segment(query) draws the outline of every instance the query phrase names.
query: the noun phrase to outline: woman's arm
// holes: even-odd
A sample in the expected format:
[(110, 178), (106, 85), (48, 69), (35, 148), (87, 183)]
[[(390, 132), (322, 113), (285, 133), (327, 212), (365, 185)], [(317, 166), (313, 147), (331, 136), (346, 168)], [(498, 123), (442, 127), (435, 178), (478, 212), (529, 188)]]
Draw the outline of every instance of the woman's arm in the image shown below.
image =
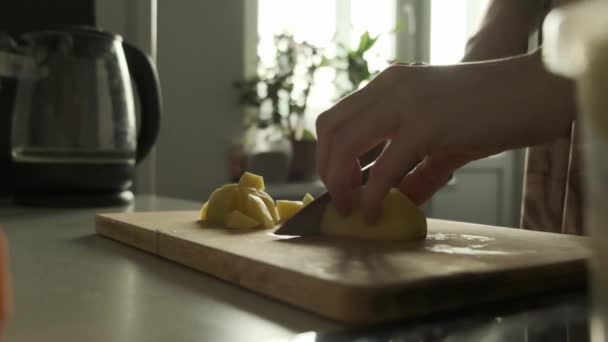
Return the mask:
[(365, 87), (344, 99), (317, 119), (318, 147), (317, 161), (319, 174), (326, 185), (338, 210), (344, 214), (350, 212), (352, 188), (360, 183), (360, 167), (356, 161), (361, 154), (379, 142), (390, 139), (391, 143), (379, 158), (373, 168), (364, 191), (361, 206), (370, 222), (377, 217), (382, 201), (389, 189), (401, 180), (403, 175), (423, 159), (422, 163), (402, 180), (400, 190), (417, 203), (422, 203), (442, 186), (454, 170), (471, 161), (510, 149), (547, 142), (561, 136), (569, 130), (575, 112), (572, 83), (545, 71), (539, 50), (531, 54), (489, 61), (440, 66), (420, 66), (398, 65), (392, 66), (383, 72)]
[[(360, 184), (360, 167), (356, 159), (371, 147), (389, 138), (392, 142), (376, 162), (364, 191), (361, 206), (367, 218), (372, 221), (377, 217), (382, 201), (388, 190), (422, 159), (422, 163), (402, 180), (400, 189), (417, 203), (422, 203), (445, 184), (454, 170), (471, 161), (506, 150), (550, 141), (568, 132), (575, 112), (572, 83), (547, 72), (543, 66), (540, 50), (530, 54), (522, 54), (526, 48), (529, 34), (542, 8), (540, 0), (503, 0), (494, 2), (481, 31), (470, 41), (467, 58), (493, 60), (442, 66), (420, 66), (394, 65), (384, 71), (364, 88), (352, 94), (324, 113), (317, 119), (318, 146), (317, 163), (319, 174), (326, 185), (338, 210), (344, 214), (350, 212), (352, 187)], [(528, 3), (538, 4), (538, 12), (517, 16), (518, 11), (534, 11), (537, 7), (525, 8)], [(501, 5), (506, 7), (505, 17), (491, 14)], [(499, 27), (509, 23), (519, 23), (513, 32)], [(500, 55), (519, 56), (498, 59)]]
[(488, 9), (477, 33), (472, 36), (467, 43), (465, 55), (462, 61), (477, 61), (502, 58), (526, 53), (528, 49), (528, 41), (529, 37), (538, 26), (545, 10), (544, 8), (545, 0), (493, 0)]
[[(528, 48), (528, 38), (537, 26), (544, 11), (543, 4), (547, 1), (539, 0), (493, 0), (490, 5), (478, 30), (468, 41), (463, 62), (479, 61), (502, 58), (526, 53)], [(383, 142), (360, 157), (360, 165), (365, 165), (377, 159), (386, 144)]]

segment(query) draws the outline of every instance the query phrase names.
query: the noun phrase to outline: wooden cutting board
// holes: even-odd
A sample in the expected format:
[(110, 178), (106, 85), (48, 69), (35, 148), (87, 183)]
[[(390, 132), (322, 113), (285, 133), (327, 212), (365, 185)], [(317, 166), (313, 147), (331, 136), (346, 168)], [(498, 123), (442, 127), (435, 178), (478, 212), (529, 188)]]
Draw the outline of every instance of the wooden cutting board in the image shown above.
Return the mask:
[(238, 285), (283, 301), (331, 319), (354, 323), (377, 323), (524, 295), (541, 293), (547, 290), (579, 287), (585, 283), (586, 273), (585, 260), (589, 257), (588, 238), (429, 219), (429, 235), (425, 241), (409, 243), (355, 241), (325, 237), (287, 238), (273, 235), (272, 230), (241, 232), (206, 227), (198, 221), (198, 212), (149, 212), (98, 215), (96, 221), (97, 233), (204, 272)]

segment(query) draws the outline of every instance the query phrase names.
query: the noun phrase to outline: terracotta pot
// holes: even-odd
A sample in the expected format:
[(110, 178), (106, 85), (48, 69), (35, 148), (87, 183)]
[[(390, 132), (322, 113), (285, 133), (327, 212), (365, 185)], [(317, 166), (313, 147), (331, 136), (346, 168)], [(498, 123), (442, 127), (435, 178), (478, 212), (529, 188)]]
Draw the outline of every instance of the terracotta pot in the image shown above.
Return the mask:
[(245, 170), (263, 176), (266, 183), (284, 183), (288, 181), (289, 170), (292, 157), (292, 148), (291, 141), (283, 137), (278, 138), (272, 129), (260, 130), (256, 135), (254, 143), (246, 150), (247, 157)]
[(229, 162), (230, 178), (232, 182), (238, 182), (242, 174), (245, 172), (246, 166), (247, 157), (244, 152), (242, 146), (237, 144), (233, 144), (230, 149), (229, 156)]
[(292, 149), (293, 153), (289, 173), (289, 181), (299, 182), (300, 181), (311, 181), (317, 178), (315, 157), (316, 153), (316, 141), (306, 140), (294, 140), (292, 143)]
[(288, 153), (281, 151), (270, 151), (268, 152), (261, 152), (248, 156), (246, 164), (246, 169), (247, 171), (264, 177), (264, 181), (269, 184), (282, 183), (286, 182), (288, 179), (288, 172), (290, 164), (290, 156)]
[[(316, 141), (306, 140), (296, 140), (292, 142), (292, 151), (293, 151), (289, 174), (289, 180), (294, 182), (315, 180), (318, 176), (316, 172)], [(386, 142), (383, 142), (364, 154), (359, 158), (362, 166), (364, 166), (375, 160), (381, 153), (386, 146)]]

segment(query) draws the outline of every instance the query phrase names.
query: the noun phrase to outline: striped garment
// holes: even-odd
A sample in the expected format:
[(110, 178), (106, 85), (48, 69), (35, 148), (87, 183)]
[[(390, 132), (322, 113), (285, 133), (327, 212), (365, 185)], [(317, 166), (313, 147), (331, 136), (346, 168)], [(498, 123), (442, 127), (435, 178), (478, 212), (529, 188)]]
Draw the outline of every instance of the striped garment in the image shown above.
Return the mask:
[[(537, 230), (578, 235), (584, 235), (582, 209), (581, 177), (580, 144), (577, 138), (576, 123), (573, 123), (570, 133), (553, 142), (538, 146), (530, 147), (527, 152), (522, 208), (521, 227), (527, 229)], [(554, 7), (571, 1), (554, 1), (547, 6), (547, 11)], [(542, 42), (542, 35), (539, 40)]]

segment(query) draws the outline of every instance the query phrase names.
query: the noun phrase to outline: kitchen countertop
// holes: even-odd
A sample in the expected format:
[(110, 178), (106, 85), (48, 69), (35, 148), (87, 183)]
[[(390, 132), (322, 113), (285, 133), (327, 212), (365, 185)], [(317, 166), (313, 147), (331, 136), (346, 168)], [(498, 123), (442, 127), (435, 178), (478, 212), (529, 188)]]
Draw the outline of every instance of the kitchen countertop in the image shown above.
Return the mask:
[(15, 314), (7, 326), (6, 337), (7, 341), (236, 341), (290, 340), (307, 341), (379, 341), (399, 339), (405, 341), (469, 341), (474, 340), (505, 341), (588, 341), (586, 297), (584, 293), (553, 294), (542, 298), (526, 299), (480, 308), (468, 308), (464, 311), (378, 327), (354, 330), (187, 268), (108, 239), (96, 236), (94, 232), (94, 214), (104, 212), (200, 209), (198, 203), (153, 196), (138, 196), (132, 206), (97, 209), (59, 209), (16, 207), (7, 199), (0, 199), (0, 223), (8, 236), (14, 290)]

